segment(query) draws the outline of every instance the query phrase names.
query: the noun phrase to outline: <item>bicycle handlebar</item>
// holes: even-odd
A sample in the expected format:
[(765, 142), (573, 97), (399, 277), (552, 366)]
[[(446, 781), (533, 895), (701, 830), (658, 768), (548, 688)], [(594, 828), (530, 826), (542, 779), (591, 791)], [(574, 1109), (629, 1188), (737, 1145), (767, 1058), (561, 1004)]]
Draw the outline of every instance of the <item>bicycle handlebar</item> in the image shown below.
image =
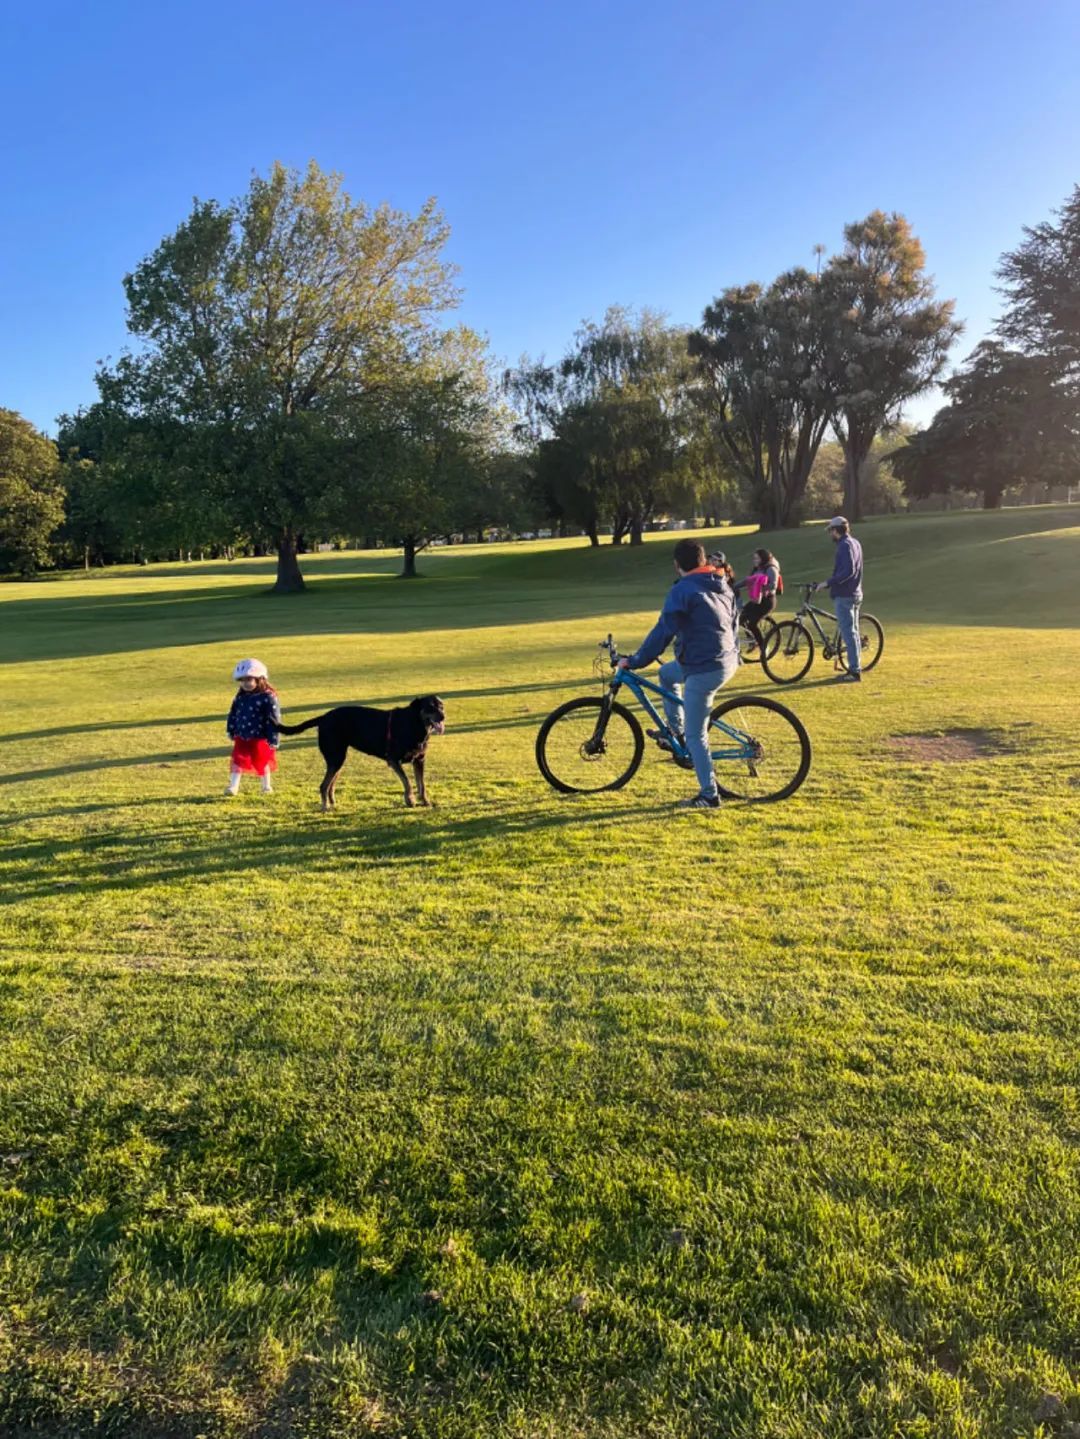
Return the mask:
[(599, 642), (598, 648), (602, 650), (607, 650), (609, 658), (609, 662), (612, 669), (616, 667), (619, 657), (617, 645), (614, 641), (610, 631), (606, 639)]

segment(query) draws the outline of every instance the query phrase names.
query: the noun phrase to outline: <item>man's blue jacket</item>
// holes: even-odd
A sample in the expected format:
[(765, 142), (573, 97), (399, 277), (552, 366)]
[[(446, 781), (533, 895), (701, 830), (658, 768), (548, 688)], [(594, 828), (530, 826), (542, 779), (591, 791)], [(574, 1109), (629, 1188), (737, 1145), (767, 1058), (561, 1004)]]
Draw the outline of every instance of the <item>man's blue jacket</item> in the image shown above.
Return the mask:
[(725, 578), (710, 567), (702, 567), (679, 577), (669, 592), (656, 625), (628, 662), (631, 669), (642, 669), (660, 656), (674, 637), (675, 656), (687, 674), (699, 673), (734, 664), (737, 658), (736, 638), (737, 608), (734, 595)]

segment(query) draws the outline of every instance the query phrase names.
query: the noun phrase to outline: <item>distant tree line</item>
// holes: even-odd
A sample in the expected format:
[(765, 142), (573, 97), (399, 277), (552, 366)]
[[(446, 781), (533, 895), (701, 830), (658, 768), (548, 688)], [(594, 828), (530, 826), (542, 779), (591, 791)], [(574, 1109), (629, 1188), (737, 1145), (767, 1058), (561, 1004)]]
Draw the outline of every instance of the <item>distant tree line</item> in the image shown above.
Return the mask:
[(11, 411), (0, 410), (0, 571), (25, 574), (47, 564), (96, 564), (197, 554), (274, 553), (279, 592), (303, 589), (299, 556), (317, 540), (396, 546), (410, 577), (425, 546), (442, 537), (550, 529), (636, 543), (665, 516), (754, 519), (771, 529), (840, 507), (853, 518), (947, 490), (979, 491), (994, 505), (1010, 485), (1071, 474), (1076, 455), (1080, 348), (1080, 188), (1055, 221), (1032, 229), (1000, 268), (1009, 304), (998, 329), (943, 386), (948, 402), (925, 431), (907, 435), (900, 425), (904, 405), (940, 381), (960, 326), (926, 274), (923, 250), (904, 216), (877, 211), (846, 228), (839, 253), (771, 281), (728, 288), (706, 306), (697, 329), (678, 328), (653, 311), (610, 308), (601, 322), (582, 324), (559, 361), (526, 358), (499, 376), (480, 336), (446, 320), (460, 296), (444, 252), (449, 229), (432, 201), (414, 215), (352, 201), (337, 178), (312, 163), (303, 174), (276, 165), (233, 203), (202, 202), (124, 281), (132, 349), (97, 369), (95, 403), (59, 419), (55, 443)]

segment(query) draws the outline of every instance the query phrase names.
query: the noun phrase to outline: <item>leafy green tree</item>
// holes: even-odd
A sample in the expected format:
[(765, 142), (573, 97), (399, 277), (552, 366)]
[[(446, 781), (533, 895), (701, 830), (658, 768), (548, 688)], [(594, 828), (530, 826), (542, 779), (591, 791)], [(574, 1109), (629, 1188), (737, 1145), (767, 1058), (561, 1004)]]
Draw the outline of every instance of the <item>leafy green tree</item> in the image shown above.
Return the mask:
[(961, 327), (953, 319), (953, 302), (935, 300), (932, 279), (925, 273), (924, 251), (905, 216), (874, 211), (861, 221), (845, 226), (845, 248), (826, 265), (819, 288), (824, 368), (828, 377), (829, 417), (845, 459), (843, 510), (854, 520), (863, 516), (861, 480), (878, 433), (897, 426), (903, 405), (932, 386), (942, 373), (951, 346)]
[(613, 544), (629, 535), (632, 544), (641, 543), (645, 526), (686, 482), (685, 467), (697, 412), (691, 404), (685, 334), (667, 325), (661, 316), (647, 310), (637, 314), (612, 306), (601, 324), (584, 324), (558, 367), (526, 362), (506, 378), (509, 390), (517, 402), (524, 429), (536, 447), (536, 470), (549, 495), (552, 512), (584, 527), (597, 544), (600, 523), (610, 518)]
[(597, 458), (605, 440), (594, 408), (574, 401), (570, 387), (559, 367), (524, 359), (518, 369), (506, 372), (504, 387), (518, 409), (517, 438), (531, 447), (531, 465), (537, 502), (552, 519), (584, 528), (593, 546), (599, 545), (599, 533), (605, 501), (605, 476)]
[(829, 422), (829, 392), (824, 365), (819, 279), (802, 268), (785, 273), (765, 289), (756, 284), (730, 288), (705, 309), (701, 327), (689, 336), (689, 351), (696, 361), (716, 436), (749, 490), (758, 517), (767, 529), (798, 524), (800, 506), (813, 463)]
[(60, 480), (60, 462), (56, 445), (14, 410), (0, 409), (0, 571), (29, 575), (50, 560), (49, 540), (64, 518), (64, 498)]
[(1027, 354), (1041, 354), (1057, 377), (1075, 379), (1080, 372), (1080, 188), (1079, 184), (1054, 219), (1024, 230), (1026, 238), (1017, 249), (1003, 256), (998, 272), (1009, 304), (996, 329), (1003, 340)]
[[(906, 508), (905, 488), (893, 471), (889, 462), (898, 445), (912, 430), (902, 425), (887, 435), (879, 435), (860, 467), (859, 484), (863, 515), (895, 513)], [(820, 448), (804, 495), (804, 513), (806, 518), (825, 519), (844, 510), (847, 461), (843, 448), (838, 441), (826, 441)]]
[(954, 489), (982, 494), (985, 508), (997, 508), (1008, 488), (1031, 481), (1051, 483), (1070, 477), (1080, 463), (1080, 411), (1075, 390), (1060, 379), (1053, 360), (1008, 349), (997, 341), (985, 341), (976, 348), (963, 369), (943, 386), (950, 402), (936, 414), (929, 428), (911, 436), (908, 442), (889, 457), (909, 496), (921, 497)]
[(416, 557), (432, 540), (479, 521), (476, 508), (483, 478), (504, 437), (483, 342), (472, 332), (463, 328), (438, 336), (415, 362), (395, 368), (392, 378), (371, 389), (353, 410), (350, 448), (352, 481), (346, 480), (341, 505), (351, 508), (371, 533), (403, 549), (403, 579), (416, 577)]
[(296, 554), (303, 531), (331, 523), (328, 505), (341, 492), (342, 434), (358, 396), (393, 382), (394, 372), (413, 357), (434, 316), (456, 303), (451, 268), (441, 256), (449, 231), (432, 201), (415, 216), (351, 200), (337, 175), (325, 174), (313, 161), (302, 176), (276, 163), (267, 178), (254, 177), (246, 196), (228, 206), (197, 201), (188, 219), (125, 279), (129, 329), (144, 347), (98, 375), (102, 399), (136, 422), (143, 444), (162, 438), (159, 459), (183, 488), (205, 484), (211, 514), (225, 506), (233, 529), (269, 536), (278, 550), (277, 591), (303, 588)]

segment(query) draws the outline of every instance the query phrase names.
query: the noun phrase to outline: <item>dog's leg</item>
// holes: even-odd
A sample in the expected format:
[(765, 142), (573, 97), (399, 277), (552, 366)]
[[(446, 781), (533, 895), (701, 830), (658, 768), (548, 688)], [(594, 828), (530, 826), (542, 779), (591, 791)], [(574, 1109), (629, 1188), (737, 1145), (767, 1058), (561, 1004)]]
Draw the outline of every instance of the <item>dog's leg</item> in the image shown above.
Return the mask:
[(333, 805), (332, 790), (333, 781), (336, 777), (336, 772), (328, 766), (326, 773), (320, 785), (321, 809), (326, 813)]
[(414, 800), (410, 782), (405, 772), (398, 761), (393, 759), (387, 759), (387, 763), (399, 778), (403, 785), (405, 803), (407, 807), (414, 807)]
[(322, 797), (322, 807), (324, 812), (335, 807), (335, 789), (336, 781), (340, 774), (342, 767), (334, 769), (329, 767), (320, 789)]
[(324, 743), (322, 734), (320, 734), (320, 750), (326, 764), (326, 773), (320, 787), (322, 806), (324, 813), (335, 806), (334, 787), (345, 762), (347, 751), (331, 743)]
[(424, 757), (420, 756), (412, 762), (415, 779), (418, 802), (422, 807), (430, 807), (434, 804), (428, 797), (425, 786)]

